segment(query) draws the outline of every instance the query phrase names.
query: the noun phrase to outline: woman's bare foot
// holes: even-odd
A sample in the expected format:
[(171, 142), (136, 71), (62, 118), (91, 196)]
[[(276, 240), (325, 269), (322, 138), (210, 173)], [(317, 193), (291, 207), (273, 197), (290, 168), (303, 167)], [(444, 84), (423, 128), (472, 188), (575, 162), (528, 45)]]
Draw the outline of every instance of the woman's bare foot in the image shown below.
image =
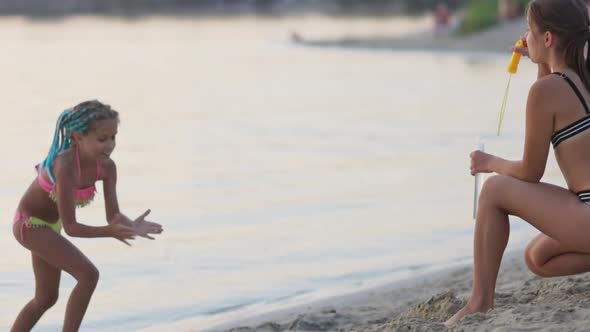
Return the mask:
[(482, 306), (471, 308), (469, 304), (468, 304), (460, 310), (443, 324), (448, 328), (451, 328), (455, 326), (458, 322), (466, 316), (472, 314), (480, 312), (484, 312), (484, 313), (492, 309), (492, 307)]

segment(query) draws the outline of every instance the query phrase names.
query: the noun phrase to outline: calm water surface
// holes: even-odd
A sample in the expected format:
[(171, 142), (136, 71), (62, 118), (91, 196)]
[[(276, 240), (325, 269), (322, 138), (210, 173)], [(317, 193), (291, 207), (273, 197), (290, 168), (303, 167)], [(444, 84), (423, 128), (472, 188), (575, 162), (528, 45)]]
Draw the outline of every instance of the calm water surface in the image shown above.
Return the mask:
[[(0, 206), (4, 221), (4, 235), (0, 237), (0, 291), (3, 295), (0, 328), (5, 331), (34, 291), (30, 256), (13, 238), (9, 227), (17, 203), (27, 184), (35, 177), (33, 166), (44, 158), (49, 146), (58, 112), (84, 99), (98, 98), (114, 106), (121, 115), (117, 149), (113, 156), (119, 167), (119, 200), (123, 211), (133, 217), (152, 207), (152, 219), (165, 224), (165, 233), (155, 241), (137, 240), (131, 249), (112, 239), (72, 239), (100, 268), (101, 278), (84, 323), (83, 331), (167, 331), (185, 321), (184, 328), (198, 330), (238, 315), (357, 290), (471, 259), (473, 178), (468, 173), (468, 156), (479, 134), (487, 137), (487, 150), (509, 158), (519, 158), (522, 147), (526, 93), (536, 74), (533, 65), (523, 64), (513, 83), (501, 138), (494, 137), (502, 94), (508, 78), (504, 68), (509, 55), (399, 52), (309, 48), (289, 44), (287, 36), (294, 27), (310, 34), (396, 33), (415, 28), (412, 21), (375, 22), (368, 20), (345, 22), (317, 18), (276, 20), (236, 19), (232, 20), (152, 18), (129, 21), (86, 17), (57, 21), (30, 21), (16, 18), (0, 19), (3, 52), (2, 71), (4, 172), (0, 179)], [(59, 303), (42, 318), (36, 331), (55, 331), (61, 326), (67, 298), (75, 282), (69, 275), (63, 275)], [(92, 225), (104, 225), (104, 204), (100, 198), (91, 206), (78, 212), (79, 221)], [(535, 233), (531, 228), (514, 219), (510, 247), (520, 247)], [(553, 159), (545, 180), (562, 184)]]

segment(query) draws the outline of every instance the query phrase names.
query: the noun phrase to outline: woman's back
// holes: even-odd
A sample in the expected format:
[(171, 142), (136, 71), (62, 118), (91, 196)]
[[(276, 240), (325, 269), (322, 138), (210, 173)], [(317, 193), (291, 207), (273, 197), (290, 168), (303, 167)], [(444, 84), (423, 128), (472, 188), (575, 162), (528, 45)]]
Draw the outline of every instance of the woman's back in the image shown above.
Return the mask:
[(587, 109), (590, 104), (590, 94), (584, 86), (579, 77), (572, 70), (562, 74), (545, 78), (554, 96), (550, 97), (556, 102), (547, 106), (552, 108), (554, 113), (553, 134), (552, 141), (556, 158), (569, 189), (573, 192), (578, 192), (590, 189), (590, 155), (589, 151), (590, 143), (590, 109)]

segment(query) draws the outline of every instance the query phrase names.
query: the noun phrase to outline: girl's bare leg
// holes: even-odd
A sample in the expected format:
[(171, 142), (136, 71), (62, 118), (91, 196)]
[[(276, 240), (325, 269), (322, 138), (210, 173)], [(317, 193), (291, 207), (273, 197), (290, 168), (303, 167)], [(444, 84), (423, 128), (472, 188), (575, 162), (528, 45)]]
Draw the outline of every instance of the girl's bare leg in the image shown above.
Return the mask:
[(99, 276), (98, 270), (83, 253), (78, 250), (72, 243), (62, 236), (47, 228), (39, 228), (25, 231), (25, 240), (22, 244), (50, 265), (60, 270), (64, 270), (73, 276), (78, 282), (71, 294), (67, 306), (65, 315), (63, 332), (78, 331), (92, 295), (97, 284)]
[(575, 251), (571, 248), (544, 234), (540, 234), (529, 243), (525, 252), (525, 261), (531, 272), (543, 277), (553, 277), (571, 275), (590, 271), (590, 254)]
[(38, 256), (32, 253), (32, 262), (35, 278), (35, 295), (33, 299), (26, 304), (17, 317), (11, 329), (11, 332), (30, 331), (46, 311), (56, 303), (58, 296), (61, 271), (46, 262)]
[[(508, 215), (515, 215), (525, 220), (550, 238), (560, 243), (568, 243), (571, 249), (568, 251), (577, 256), (565, 256), (561, 259), (576, 260), (576, 269), (563, 270), (563, 263), (549, 259), (542, 264), (546, 271), (558, 271), (565, 272), (580, 271), (586, 264), (578, 262), (581, 258), (585, 263), (586, 254), (590, 254), (590, 243), (587, 239), (590, 229), (590, 207), (580, 202), (576, 196), (567, 190), (550, 184), (525, 182), (508, 176), (496, 175), (486, 181), (482, 190), (475, 229), (474, 242), (474, 277), (472, 293), (468, 304), (447, 321), (444, 325), (453, 326), (466, 315), (476, 312), (484, 312), (494, 307), (495, 284), (503, 253), (507, 243), (509, 232)], [(547, 249), (547, 241), (543, 240), (540, 247), (532, 246), (530, 253), (536, 254), (530, 257), (539, 258)]]
[[(505, 210), (499, 207), (496, 202), (490, 195), (489, 185), (487, 181), (482, 192), (479, 203), (474, 234), (474, 261), (473, 284), (472, 293), (468, 304), (447, 321), (445, 325), (452, 326), (466, 315), (477, 312), (484, 312), (493, 308), (495, 284), (502, 257), (508, 241), (509, 235), (509, 224), (508, 215)], [(492, 177), (488, 180), (494, 181)]]

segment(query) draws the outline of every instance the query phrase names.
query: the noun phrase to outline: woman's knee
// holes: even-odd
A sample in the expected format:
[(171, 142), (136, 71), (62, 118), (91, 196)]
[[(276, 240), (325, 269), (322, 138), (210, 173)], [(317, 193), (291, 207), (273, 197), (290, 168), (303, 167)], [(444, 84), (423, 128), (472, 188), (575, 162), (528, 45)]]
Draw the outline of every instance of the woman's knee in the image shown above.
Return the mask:
[(533, 240), (527, 247), (524, 254), (525, 262), (529, 270), (536, 275), (542, 277), (549, 277), (549, 275), (543, 270), (543, 266), (546, 262), (542, 262), (540, 258), (536, 255), (534, 249), (535, 244)]
[(80, 283), (86, 284), (89, 285), (94, 286), (98, 283), (99, 277), (99, 272), (97, 268), (91, 263), (89, 263), (73, 275), (76, 280)]
[(478, 209), (485, 210), (489, 208), (499, 208), (504, 209), (504, 205), (503, 201), (506, 191), (506, 189), (509, 184), (510, 178), (506, 176), (502, 175), (493, 175), (486, 180), (483, 185), (481, 191), (479, 198)]
[(54, 291), (56, 292), (53, 292), (41, 295), (36, 295), (33, 301), (38, 308), (44, 311), (45, 311), (52, 307), (57, 302), (58, 298), (58, 291)]
[(498, 196), (498, 194), (501, 194), (502, 189), (506, 188), (506, 184), (509, 180), (507, 176), (501, 175), (493, 175), (487, 179), (483, 184), (481, 191), (480, 197), (479, 199), (484, 201), (488, 201)]

